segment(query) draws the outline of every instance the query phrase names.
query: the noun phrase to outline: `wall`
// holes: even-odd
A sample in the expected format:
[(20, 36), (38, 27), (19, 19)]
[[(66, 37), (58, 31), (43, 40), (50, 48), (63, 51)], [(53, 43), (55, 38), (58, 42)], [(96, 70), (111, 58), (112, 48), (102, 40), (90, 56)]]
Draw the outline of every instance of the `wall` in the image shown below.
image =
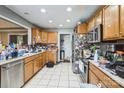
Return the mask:
[[(73, 29), (69, 28), (70, 29), (66, 28), (68, 29), (64, 28), (66, 29), (47, 29), (47, 31), (53, 31), (58, 32), (58, 44), (57, 44), (59, 49), (58, 54), (58, 61), (60, 61), (60, 34), (69, 34), (71, 38), (70, 38), (69, 42), (71, 42), (70, 44), (72, 44), (72, 37), (73, 33)], [(67, 52), (68, 52), (69, 55), (70, 53), (70, 61), (72, 58), (71, 59), (72, 55), (72, 45), (70, 45), (70, 46)]]
[(0, 5), (0, 16), (1, 18), (5, 18), (5, 19), (15, 23), (19, 25), (28, 29), (28, 43), (31, 44), (31, 27), (34, 27), (31, 23), (21, 17), (9, 9), (4, 6)]

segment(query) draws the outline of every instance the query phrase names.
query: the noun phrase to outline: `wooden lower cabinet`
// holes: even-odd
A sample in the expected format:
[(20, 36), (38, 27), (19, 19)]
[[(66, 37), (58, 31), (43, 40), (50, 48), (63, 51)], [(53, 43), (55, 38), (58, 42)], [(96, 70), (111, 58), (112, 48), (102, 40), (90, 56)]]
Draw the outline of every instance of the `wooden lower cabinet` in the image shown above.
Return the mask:
[(89, 82), (92, 84), (94, 84), (101, 87), (101, 88), (105, 88), (106, 87), (99, 79), (92, 71), (89, 71)]
[(39, 68), (42, 68), (43, 66), (43, 58), (41, 54), (40, 55), (39, 59), (40, 57), (39, 62)]
[(56, 63), (56, 51), (49, 51), (48, 54), (48, 61), (50, 61), (54, 63), (55, 65)]
[(99, 69), (94, 65), (91, 63), (89, 65), (89, 83), (97, 85), (100, 85), (101, 87), (114, 88), (120, 88), (123, 86), (121, 86), (116, 82), (113, 80), (107, 75)]
[(24, 65), (24, 82), (26, 82), (32, 77), (34, 73), (33, 66), (34, 65), (33, 61), (31, 61), (25, 64)]
[(34, 75), (44, 66), (45, 62), (46, 61), (42, 59), (45, 59), (45, 57), (44, 53), (40, 53), (42, 54), (33, 55), (35, 56), (28, 57), (24, 59), (24, 80), (25, 84), (29, 79), (31, 79), (33, 75)]
[(32, 76), (36, 74), (46, 63), (46, 61), (47, 63), (49, 59), (50, 60), (54, 62), (55, 63), (56, 62), (55, 58), (56, 58), (51, 51), (47, 51), (33, 56), (28, 57), (24, 59), (24, 80), (25, 84), (30, 78), (31, 80)]
[(38, 57), (35, 61), (34, 59), (34, 75), (39, 69), (39, 62), (40, 64)]

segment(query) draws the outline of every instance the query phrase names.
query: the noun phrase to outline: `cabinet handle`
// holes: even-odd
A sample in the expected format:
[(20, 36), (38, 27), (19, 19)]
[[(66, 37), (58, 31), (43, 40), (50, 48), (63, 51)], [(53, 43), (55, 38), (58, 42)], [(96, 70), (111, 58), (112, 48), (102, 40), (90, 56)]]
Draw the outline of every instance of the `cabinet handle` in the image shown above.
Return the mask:
[(118, 36), (118, 33), (115, 33), (116, 36)]
[(96, 86), (99, 88), (101, 88), (101, 83), (98, 83)]
[(123, 32), (120, 32), (120, 34), (123, 34)]

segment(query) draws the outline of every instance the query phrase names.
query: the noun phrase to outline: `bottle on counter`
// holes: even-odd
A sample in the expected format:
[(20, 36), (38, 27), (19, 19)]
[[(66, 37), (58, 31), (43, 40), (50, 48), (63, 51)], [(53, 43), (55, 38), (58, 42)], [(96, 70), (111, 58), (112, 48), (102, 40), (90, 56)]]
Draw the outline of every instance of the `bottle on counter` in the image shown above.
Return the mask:
[(94, 56), (94, 62), (98, 62), (98, 50), (96, 48)]

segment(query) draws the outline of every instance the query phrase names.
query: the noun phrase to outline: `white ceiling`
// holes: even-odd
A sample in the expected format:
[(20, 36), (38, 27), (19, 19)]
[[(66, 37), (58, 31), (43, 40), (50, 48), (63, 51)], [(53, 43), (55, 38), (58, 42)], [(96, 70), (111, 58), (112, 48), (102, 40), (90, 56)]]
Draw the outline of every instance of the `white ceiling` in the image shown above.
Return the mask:
[[(30, 22), (38, 26), (46, 28), (60, 28), (59, 26), (61, 24), (63, 24), (63, 27), (60, 27), (63, 28), (74, 28), (76, 26), (77, 22), (81, 20), (83, 22), (88, 20), (100, 6), (98, 5), (69, 5), (71, 6), (65, 5), (8, 5), (5, 7), (7, 7)], [(72, 9), (72, 11), (71, 12), (67, 12), (66, 9), (67, 7), (71, 7)], [(46, 9), (46, 13), (41, 13), (41, 8), (45, 8)], [(66, 20), (69, 19), (72, 21), (69, 23), (67, 23)], [(53, 20), (53, 23), (50, 23), (47, 21), (52, 20)], [(28, 14), (24, 14), (25, 12), (30, 13)]]

